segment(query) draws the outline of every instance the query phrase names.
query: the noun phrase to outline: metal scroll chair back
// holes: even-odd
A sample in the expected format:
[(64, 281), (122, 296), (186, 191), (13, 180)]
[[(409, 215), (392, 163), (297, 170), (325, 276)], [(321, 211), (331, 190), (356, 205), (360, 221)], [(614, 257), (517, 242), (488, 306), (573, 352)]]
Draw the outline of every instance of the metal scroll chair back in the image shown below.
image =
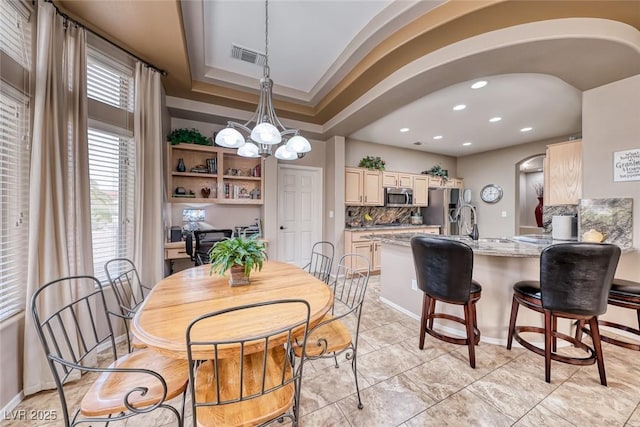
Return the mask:
[[(192, 321), (186, 331), (187, 352), (190, 369), (189, 377), (194, 425), (205, 426), (221, 425), (225, 420), (232, 419), (242, 425), (261, 425), (272, 420), (288, 418), (297, 426), (300, 400), (300, 386), (304, 358), (296, 365), (296, 360), (291, 356), (293, 343), (297, 341), (305, 343), (309, 324), (310, 306), (305, 300), (278, 300), (229, 308), (201, 316)], [(225, 317), (250, 319), (254, 327), (243, 336), (231, 337), (210, 327), (212, 320), (226, 321)], [(279, 312), (295, 313), (290, 317), (282, 317), (274, 328), (274, 308)], [(194, 350), (200, 356), (194, 361)], [(232, 353), (220, 354), (232, 348)], [(202, 357), (204, 351), (207, 357)], [(291, 321), (291, 317), (298, 320)]]
[(325, 241), (319, 241), (314, 244), (312, 248), (310, 260), (308, 264), (302, 268), (326, 283), (329, 282), (335, 250), (334, 246), (331, 242)]
[[(167, 393), (167, 384), (162, 376), (156, 372), (140, 368), (135, 369), (125, 361), (130, 355), (118, 360), (117, 367), (101, 368), (90, 366), (97, 365), (97, 353), (105, 347), (111, 354), (113, 362), (118, 358), (110, 316), (101, 284), (96, 278), (89, 276), (72, 276), (47, 283), (36, 291), (31, 300), (31, 309), (34, 323), (55, 382), (61, 403), (65, 427), (82, 423), (102, 423), (123, 419), (161, 407), (168, 408), (181, 420), (179, 413), (173, 408), (163, 403)], [(95, 409), (96, 405), (101, 406), (103, 401), (92, 399), (87, 406), (91, 411), (82, 410), (85, 399), (78, 409), (72, 412), (63, 387), (65, 383), (79, 379), (81, 374), (88, 372), (110, 374), (137, 375), (134, 380), (136, 384), (130, 388), (122, 382), (123, 378), (115, 379), (101, 376), (94, 384), (89, 392), (97, 385), (113, 382), (120, 384), (120, 389), (117, 393), (122, 399), (111, 412), (111, 407)], [(72, 302), (66, 302), (61, 295), (71, 296)], [(138, 358), (145, 352), (136, 352), (132, 358)], [(175, 393), (180, 393), (186, 386), (186, 372), (183, 387)], [(147, 395), (153, 402), (139, 400)], [(109, 401), (108, 405), (114, 405), (114, 401)]]
[(331, 315), (327, 314), (322, 320), (309, 331), (306, 347), (298, 345), (294, 347), (294, 355), (312, 360), (322, 358), (334, 358), (335, 368), (339, 368), (337, 356), (344, 353), (347, 360), (350, 360), (355, 382), (357, 397), (357, 405), (359, 409), (363, 409), (358, 382), (357, 361), (358, 340), (361, 314), (370, 272), (370, 264), (368, 258), (355, 254), (346, 254), (340, 260), (338, 264), (336, 280), (330, 284), (334, 291), (334, 303)]
[(211, 230), (197, 230), (194, 232), (195, 244), (194, 253), (193, 255), (196, 266), (210, 263), (209, 262), (209, 252), (215, 243), (226, 239), (232, 237), (234, 231), (230, 229), (213, 229)]
[(131, 351), (134, 346), (130, 338), (128, 321), (132, 319), (138, 308), (152, 289), (143, 285), (140, 278), (137, 270), (133, 262), (126, 258), (116, 258), (106, 262), (104, 268), (109, 282), (112, 288), (121, 312), (121, 316), (124, 320), (129, 350)]

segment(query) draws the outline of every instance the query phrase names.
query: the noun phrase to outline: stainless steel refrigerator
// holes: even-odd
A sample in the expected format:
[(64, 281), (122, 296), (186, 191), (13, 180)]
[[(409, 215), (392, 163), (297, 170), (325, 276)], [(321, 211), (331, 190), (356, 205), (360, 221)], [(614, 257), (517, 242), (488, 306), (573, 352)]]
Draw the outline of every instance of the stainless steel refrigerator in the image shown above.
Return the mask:
[(424, 224), (431, 225), (441, 225), (441, 234), (446, 235), (459, 235), (459, 230), (458, 225), (455, 219), (455, 215), (460, 202), (460, 189), (456, 188), (434, 188), (429, 190), (428, 206), (421, 209), (422, 214), (424, 218)]

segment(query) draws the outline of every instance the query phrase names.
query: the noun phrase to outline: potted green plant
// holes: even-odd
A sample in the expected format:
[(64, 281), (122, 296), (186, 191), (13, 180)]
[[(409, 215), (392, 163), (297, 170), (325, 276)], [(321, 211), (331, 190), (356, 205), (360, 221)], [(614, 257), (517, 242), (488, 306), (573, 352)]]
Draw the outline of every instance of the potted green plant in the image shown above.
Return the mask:
[(210, 145), (210, 140), (199, 132), (197, 129), (192, 129), (180, 128), (172, 131), (167, 137), (168, 141), (173, 145), (176, 145), (182, 143), (186, 143), (202, 145)]
[(385, 171), (385, 161), (379, 157), (367, 156), (361, 159), (358, 166), (369, 169), (375, 169)]
[(210, 270), (211, 275), (215, 273), (222, 275), (229, 269), (229, 284), (233, 286), (249, 284), (249, 275), (252, 270), (261, 271), (264, 261), (267, 257), (265, 243), (253, 236), (248, 238), (240, 236), (223, 240), (215, 244), (209, 252), (209, 257), (211, 265)]
[(436, 165), (431, 168), (422, 172), (422, 174), (427, 174), (436, 177), (440, 177), (444, 179), (446, 181), (448, 178), (448, 170), (442, 169), (441, 165)]

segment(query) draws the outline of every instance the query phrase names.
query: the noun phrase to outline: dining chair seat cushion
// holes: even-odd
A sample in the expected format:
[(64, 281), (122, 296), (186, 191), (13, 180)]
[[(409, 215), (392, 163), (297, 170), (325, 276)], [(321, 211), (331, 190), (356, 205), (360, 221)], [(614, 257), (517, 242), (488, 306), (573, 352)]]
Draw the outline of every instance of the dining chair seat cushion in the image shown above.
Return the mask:
[(611, 297), (621, 296), (622, 297), (630, 297), (634, 298), (640, 297), (640, 283), (628, 280), (618, 279), (613, 279), (612, 286), (609, 295)]
[[(276, 418), (292, 407), (294, 401), (295, 387), (293, 381), (287, 385), (274, 391), (249, 400), (219, 405), (196, 407), (198, 426), (255, 426)], [(218, 359), (218, 373), (221, 379), (220, 396), (220, 401), (239, 399), (240, 395), (240, 372), (241, 363), (237, 357)], [(264, 351), (244, 355), (243, 369), (242, 393), (244, 397), (261, 393), (263, 370)], [(283, 367), (287, 367), (284, 373), (286, 379), (292, 378), (291, 366), (288, 361), (284, 347), (278, 346), (267, 351), (266, 364), (265, 390), (277, 386), (282, 382)], [(214, 362), (210, 360), (204, 362), (198, 367), (195, 378), (195, 402), (217, 402), (217, 395)]]
[[(148, 392), (143, 395), (137, 392), (130, 393), (129, 400), (135, 408), (143, 408), (158, 402), (162, 399), (163, 387), (156, 377), (148, 374), (140, 373), (105, 372), (100, 374), (98, 378), (91, 386), (81, 401), (81, 413), (87, 417), (102, 416), (127, 411), (124, 403), (126, 394), (136, 387), (148, 387)], [(154, 371), (163, 377), (167, 385), (167, 395), (165, 400), (169, 400), (179, 395), (185, 391), (188, 383), (188, 361), (170, 358), (149, 349), (142, 349), (123, 356), (111, 364), (108, 368), (121, 368), (146, 369)]]
[(540, 299), (541, 297), (540, 282), (532, 280), (527, 280), (523, 281), (520, 281), (513, 285), (514, 292), (533, 298)]
[(473, 280), (472, 281), (470, 291), (471, 294), (479, 292), (483, 291), (481, 286), (477, 281)]
[[(352, 340), (351, 334), (349, 330), (340, 319), (332, 320), (334, 317), (327, 313), (320, 323), (328, 322), (314, 330), (307, 338), (306, 357), (314, 357), (335, 352), (345, 349), (351, 344)], [(296, 357), (300, 357), (302, 352), (301, 346), (293, 346)]]

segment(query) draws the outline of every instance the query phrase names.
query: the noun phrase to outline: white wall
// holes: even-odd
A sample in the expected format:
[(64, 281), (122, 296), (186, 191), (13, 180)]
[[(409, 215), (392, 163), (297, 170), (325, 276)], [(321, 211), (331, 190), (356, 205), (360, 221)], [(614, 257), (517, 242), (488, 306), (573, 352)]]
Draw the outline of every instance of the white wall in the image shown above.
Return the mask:
[[(516, 188), (519, 192), (520, 173), (516, 165), (521, 161), (532, 156), (545, 153), (546, 145), (566, 140), (569, 137), (561, 137), (552, 139), (524, 144), (458, 158), (457, 163), (458, 175), (464, 178), (464, 187), (472, 190), (472, 203), (477, 207), (479, 232), (481, 237), (509, 237), (517, 234), (515, 216), (518, 211), (516, 207)], [(479, 195), (482, 188), (488, 184), (497, 184), (503, 188), (503, 197), (498, 203), (488, 204), (481, 201)], [(507, 213), (505, 217), (501, 216), (503, 212)]]
[(613, 182), (613, 152), (640, 148), (640, 74), (632, 77), (584, 92), (583, 101), (583, 198), (604, 198), (633, 197), (633, 244), (636, 250), (622, 257), (616, 276), (640, 282), (640, 189), (640, 181)]
[(422, 151), (378, 144), (351, 139), (347, 139), (345, 146), (345, 166), (358, 166), (359, 161), (364, 157), (368, 156), (379, 157), (386, 162), (385, 170), (413, 173), (420, 173), (438, 164), (444, 169), (447, 169), (450, 177), (464, 177), (456, 172), (456, 159), (453, 157), (429, 153)]

